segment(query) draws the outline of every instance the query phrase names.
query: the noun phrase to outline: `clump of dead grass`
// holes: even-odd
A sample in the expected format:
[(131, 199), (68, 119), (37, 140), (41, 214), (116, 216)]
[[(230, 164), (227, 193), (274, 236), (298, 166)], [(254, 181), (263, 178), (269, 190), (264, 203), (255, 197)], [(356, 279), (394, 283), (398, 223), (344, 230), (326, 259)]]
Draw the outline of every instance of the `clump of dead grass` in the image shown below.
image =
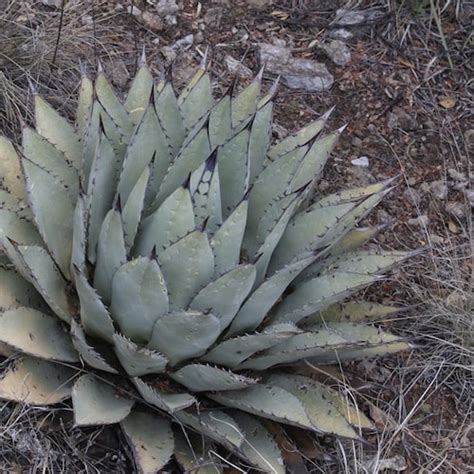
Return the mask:
[(29, 82), (35, 85), (44, 96), (65, 115), (71, 117), (75, 101), (70, 99), (76, 93), (81, 73), (81, 62), (90, 69), (94, 68), (98, 59), (111, 64), (116, 68), (128, 60), (133, 62), (137, 56), (133, 48), (134, 42), (127, 39), (127, 29), (114, 27), (120, 19), (116, 18), (119, 14), (98, 2), (91, 2), (84, 0), (71, 0), (65, 3), (64, 10), (48, 7), (38, 1), (5, 0), (6, 4), (0, 16), (0, 129), (2, 134), (13, 135), (18, 131), (20, 121), (31, 119)]

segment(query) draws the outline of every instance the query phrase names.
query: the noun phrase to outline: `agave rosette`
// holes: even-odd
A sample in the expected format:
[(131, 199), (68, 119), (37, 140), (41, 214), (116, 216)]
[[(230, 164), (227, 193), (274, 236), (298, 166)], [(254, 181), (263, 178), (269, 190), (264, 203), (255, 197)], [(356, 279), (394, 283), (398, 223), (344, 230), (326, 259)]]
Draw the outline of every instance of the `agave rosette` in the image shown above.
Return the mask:
[[(390, 189), (388, 181), (320, 197), (315, 184), (341, 131), (321, 135), (329, 113), (277, 144), (270, 144), (274, 88), (261, 97), (261, 74), (237, 95), (230, 92), (214, 103), (210, 79), (203, 66), (178, 96), (167, 79), (155, 83), (145, 63), (140, 68), (123, 103), (118, 99), (101, 70), (94, 83), (85, 76), (82, 80), (75, 128), (52, 109), (39, 95), (35, 96), (36, 129), (24, 126), (21, 151), (17, 152), (8, 140), (0, 138), (0, 237), (1, 241), (0, 346), (4, 355), (17, 354), (0, 379), (0, 398), (37, 405), (52, 405), (71, 398), (77, 426), (119, 423), (132, 447), (137, 468), (146, 473), (159, 471), (174, 456), (183, 469), (191, 469), (204, 453), (201, 435), (209, 446), (216, 442), (262, 471), (285, 472), (279, 447), (263, 419), (348, 438), (358, 438), (371, 421), (331, 387), (280, 368), (306, 360), (320, 365), (405, 350), (407, 343), (369, 323), (398, 309), (361, 301), (338, 304), (349, 295), (379, 279), (382, 273), (409, 256), (403, 252), (370, 252), (356, 249), (376, 234), (378, 228), (357, 228), (358, 224)], [(190, 429), (185, 439), (182, 427)]]

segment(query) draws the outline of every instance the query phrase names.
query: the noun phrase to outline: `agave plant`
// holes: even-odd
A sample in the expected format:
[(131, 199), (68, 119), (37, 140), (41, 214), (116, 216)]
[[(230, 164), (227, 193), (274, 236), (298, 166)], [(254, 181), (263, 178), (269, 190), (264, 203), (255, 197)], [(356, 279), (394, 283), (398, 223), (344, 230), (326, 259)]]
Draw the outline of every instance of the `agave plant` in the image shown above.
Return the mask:
[(0, 139), (0, 240), (1, 244), (0, 339), (2, 355), (13, 355), (0, 380), (0, 398), (35, 405), (52, 405), (71, 398), (76, 426), (119, 424), (131, 446), (139, 472), (158, 472), (174, 457), (185, 471), (199, 465), (211, 445), (218, 444), (260, 471), (285, 473), (280, 448), (271, 432), (275, 422), (348, 438), (361, 438), (361, 429), (372, 427), (369, 419), (332, 387), (287, 369), (305, 360), (317, 365), (376, 356), (407, 349), (407, 343), (373, 325), (370, 321), (398, 309), (362, 301), (341, 304), (346, 297), (380, 278), (380, 274), (409, 256), (403, 252), (377, 252), (356, 250), (381, 229), (356, 226), (391, 188), (388, 181), (321, 197), (316, 182), (342, 129), (321, 136), (329, 113), (277, 144), (271, 144), (272, 109), (276, 86), (261, 97), (261, 74), (237, 95), (230, 91), (215, 104), (210, 79), (204, 64), (178, 96), (167, 78), (155, 82), (146, 64), (142, 64), (123, 103), (117, 98), (101, 69), (95, 81), (82, 78), (75, 128), (35, 94), (35, 129), (24, 126), (20, 151), (4, 138)]

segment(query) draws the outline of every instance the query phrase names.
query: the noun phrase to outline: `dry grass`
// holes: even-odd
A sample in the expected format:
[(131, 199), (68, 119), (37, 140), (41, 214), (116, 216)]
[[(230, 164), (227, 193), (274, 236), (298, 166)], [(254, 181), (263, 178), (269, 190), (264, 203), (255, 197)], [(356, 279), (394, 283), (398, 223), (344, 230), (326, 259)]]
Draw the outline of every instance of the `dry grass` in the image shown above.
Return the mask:
[[(120, 15), (107, 9), (100, 1), (72, 0), (66, 3), (61, 22), (61, 10), (46, 7), (39, 1), (4, 0), (6, 4), (0, 16), (0, 128), (3, 134), (12, 135), (18, 131), (20, 120), (31, 119), (29, 80), (66, 116), (73, 116), (73, 103), (81, 72), (81, 62), (88, 70), (93, 70), (99, 57), (106, 64), (113, 64), (114, 70), (123, 69), (137, 58), (133, 40), (125, 29), (117, 27), (121, 20)], [(58, 39), (59, 24), (63, 26)]]

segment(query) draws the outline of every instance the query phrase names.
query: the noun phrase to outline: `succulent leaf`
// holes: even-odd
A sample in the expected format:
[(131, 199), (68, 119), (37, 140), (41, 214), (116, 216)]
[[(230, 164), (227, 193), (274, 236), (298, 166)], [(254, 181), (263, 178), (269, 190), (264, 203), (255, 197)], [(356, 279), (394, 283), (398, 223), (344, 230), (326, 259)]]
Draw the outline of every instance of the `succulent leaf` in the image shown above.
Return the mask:
[(78, 171), (82, 169), (82, 150), (79, 138), (72, 126), (59, 114), (40, 96), (36, 94), (35, 99), (34, 107), (36, 126), (36, 131), (42, 136), (64, 154), (69, 163)]
[(154, 325), (152, 334), (148, 345), (149, 347), (162, 353), (169, 359), (171, 365), (175, 365), (181, 361), (200, 356), (214, 343), (221, 333), (219, 320), (216, 316), (195, 311), (170, 313), (159, 318)]
[(0, 399), (16, 401), (22, 403), (41, 406), (54, 405), (70, 397), (71, 393), (74, 370), (65, 366), (60, 365), (44, 360), (25, 356), (19, 359), (3, 373), (0, 379)]
[(170, 375), (173, 379), (186, 387), (193, 392), (214, 391), (235, 390), (245, 388), (258, 382), (257, 380), (230, 372), (219, 368), (201, 364), (189, 364)]
[(26, 198), (26, 194), (23, 176), (21, 172), (19, 157), (10, 141), (4, 137), (0, 135), (0, 175), (2, 178), (2, 187), (6, 189), (18, 199), (22, 200)]
[(139, 69), (132, 82), (125, 101), (124, 106), (130, 116), (130, 118), (135, 125), (139, 123), (145, 111), (148, 104), (148, 100), (152, 92), (154, 84), (153, 77), (149, 69), (145, 63)]
[(148, 257), (140, 257), (122, 265), (113, 276), (112, 285), (111, 312), (113, 318), (124, 334), (133, 340), (147, 342), (150, 338), (156, 321), (168, 312), (168, 293), (163, 275), (156, 260)]
[(115, 353), (127, 374), (133, 377), (137, 377), (149, 374), (156, 374), (164, 371), (168, 362), (167, 358), (161, 354), (145, 347), (140, 347), (130, 340), (119, 334), (115, 334), (113, 340)]
[(91, 374), (85, 374), (75, 381), (72, 391), (72, 400), (75, 425), (78, 426), (101, 425), (111, 424), (121, 422), (129, 415), (134, 404), (134, 401), (119, 394), (114, 386), (108, 384)]
[(154, 473), (159, 471), (169, 462), (174, 450), (174, 440), (170, 422), (166, 419), (155, 414), (134, 410), (121, 422), (121, 426), (132, 449), (138, 472), (145, 474)]
[(73, 346), (70, 338), (62, 326), (57, 318), (27, 307), (20, 307), (3, 312), (0, 316), (0, 342), (4, 343), (20, 352), (43, 359), (74, 363), (79, 361), (79, 357)]

